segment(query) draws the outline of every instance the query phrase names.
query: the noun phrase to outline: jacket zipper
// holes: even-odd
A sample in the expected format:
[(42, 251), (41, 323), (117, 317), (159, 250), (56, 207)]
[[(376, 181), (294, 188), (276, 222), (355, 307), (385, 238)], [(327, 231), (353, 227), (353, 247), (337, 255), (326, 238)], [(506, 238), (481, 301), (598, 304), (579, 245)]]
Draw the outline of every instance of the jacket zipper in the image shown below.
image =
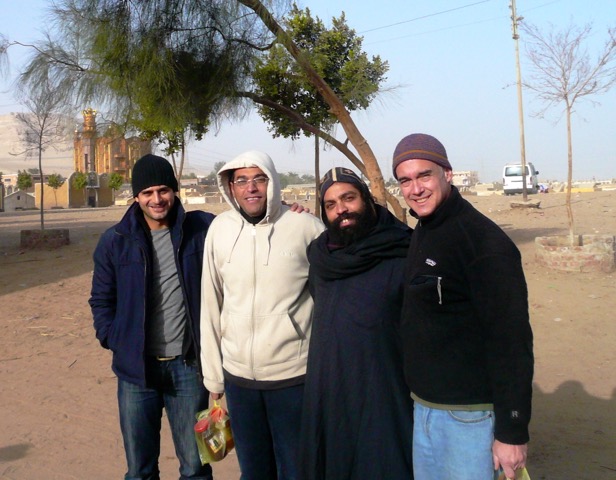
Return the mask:
[(145, 345), (147, 333), (146, 332), (147, 301), (148, 296), (150, 295), (148, 277), (148, 271), (149, 265), (148, 256), (143, 245), (137, 240), (138, 247), (141, 253), (144, 263), (144, 290), (145, 294), (143, 298), (143, 302), (142, 329), (144, 337), (144, 342), (142, 354), (143, 368), (143, 375), (144, 383), (147, 387), (148, 378), (147, 380), (146, 363), (146, 350)]
[[(186, 319), (184, 336), (182, 342), (182, 351), (183, 363), (187, 365), (186, 354), (190, 346), (189, 344), (194, 344), (192, 324), (192, 320), (190, 312), (188, 297), (187, 297), (185, 284), (183, 276), (183, 270), (180, 258), (180, 254), (182, 249), (184, 232), (183, 228), (184, 218), (180, 222), (179, 218), (177, 222), (179, 226), (179, 241), (176, 248), (173, 239), (173, 233), (170, 229), (170, 234), (178, 278), (182, 293), (185, 309), (185, 317)], [(189, 342), (185, 341), (188, 335)], [(198, 352), (196, 352), (195, 357), (199, 356)]]
[(257, 269), (257, 241), (256, 236), (257, 234), (256, 225), (252, 225), (253, 249), (252, 255), (253, 259), (253, 281), (252, 294), (251, 305), (252, 303), (251, 312), (251, 368), (252, 372), (253, 380), (256, 380), (255, 369), (255, 355), (254, 350), (255, 334), (255, 320), (254, 316), (255, 310), (255, 298), (257, 275), (256, 271)]

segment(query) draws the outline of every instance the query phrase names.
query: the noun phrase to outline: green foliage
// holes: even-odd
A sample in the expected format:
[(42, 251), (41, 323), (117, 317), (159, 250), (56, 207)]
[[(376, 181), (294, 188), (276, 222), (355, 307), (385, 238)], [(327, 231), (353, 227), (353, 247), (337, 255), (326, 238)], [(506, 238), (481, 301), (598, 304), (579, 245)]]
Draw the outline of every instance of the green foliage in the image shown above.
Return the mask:
[(18, 170), (17, 185), (18, 189), (24, 191), (32, 187), (33, 183), (32, 174), (25, 170)]
[(73, 177), (72, 182), (72, 186), (76, 189), (80, 190), (86, 188), (88, 184), (88, 177), (86, 173), (82, 172), (76, 172)]
[(137, 130), (143, 138), (157, 140), (167, 145), (168, 154), (178, 153), (190, 137), (201, 139), (213, 122), (240, 115), (239, 101), (233, 93), (248, 83), (256, 44), (264, 40), (263, 27), (240, 11), (238, 4), (227, 0), (172, 2), (165, 0), (150, 0), (146, 2), (127, 2), (123, 0), (66, 0), (53, 7), (53, 24), (58, 26), (42, 45), (37, 45), (37, 52), (27, 73), (36, 83), (37, 67), (44, 67), (55, 73), (64, 85), (72, 86), (71, 93), (80, 104), (105, 104), (110, 115), (125, 128)]
[(205, 178), (206, 183), (211, 185), (215, 185), (217, 182), (217, 172), (224, 166), (226, 162), (222, 161), (221, 161), (214, 163), (214, 167), (213, 169)]
[(315, 176), (313, 175), (305, 174), (301, 176), (301, 180), (303, 180), (299, 183), (306, 184), (315, 183)]
[(47, 185), (53, 189), (56, 190), (61, 187), (64, 183), (66, 179), (61, 175), (56, 173), (51, 173), (48, 177)]
[[(362, 49), (363, 38), (356, 35), (355, 31), (347, 26), (344, 13), (338, 18), (332, 18), (332, 26), (329, 30), (318, 17), (313, 18), (308, 8), (303, 10), (294, 5), (286, 21), (286, 28), (296, 45), (308, 55), (314, 68), (342, 101), (348, 110), (366, 109), (379, 91), (380, 84), (386, 79), (385, 75), (389, 65), (377, 56), (370, 59)], [(330, 112), (330, 107), (323, 99), (301, 69), (283, 46), (277, 43), (269, 52), (267, 56), (259, 61), (253, 75), (258, 96), (262, 97), (289, 108), (300, 114), (308, 124), (327, 130), (338, 120)], [(301, 127), (283, 113), (268, 106), (259, 106), (259, 113), (269, 125), (274, 137), (282, 136), (297, 139), (302, 133)], [(307, 136), (311, 135), (307, 132), (303, 132)]]
[(83, 172), (75, 172), (72, 182), (72, 186), (76, 189), (84, 191), (84, 204), (87, 204), (87, 195), (86, 188), (89, 182), (88, 175)]
[(399, 185), (397, 181), (392, 177), (390, 176), (388, 180), (385, 184), (386, 187), (395, 187)]
[(207, 185), (216, 185), (217, 181), (217, 175), (215, 171), (212, 171), (206, 176), (204, 180)]
[(216, 174), (219, 170), (223, 168), (226, 163), (227, 162), (221, 161), (214, 163), (214, 167), (213, 172)]
[(51, 173), (48, 178), (47, 185), (53, 189), (55, 204), (57, 208), (57, 189), (61, 187), (64, 183), (65, 182), (65, 178), (61, 175), (56, 173)]
[(118, 173), (116, 172), (110, 174), (108, 182), (109, 189), (110, 188), (115, 191), (119, 190), (124, 183), (124, 177)]
[(315, 184), (315, 178), (313, 175), (305, 174), (300, 176), (300, 175), (294, 172), (289, 172), (287, 173), (280, 173), (279, 176), (280, 180), (281, 188), (285, 188), (289, 185), (306, 184)]

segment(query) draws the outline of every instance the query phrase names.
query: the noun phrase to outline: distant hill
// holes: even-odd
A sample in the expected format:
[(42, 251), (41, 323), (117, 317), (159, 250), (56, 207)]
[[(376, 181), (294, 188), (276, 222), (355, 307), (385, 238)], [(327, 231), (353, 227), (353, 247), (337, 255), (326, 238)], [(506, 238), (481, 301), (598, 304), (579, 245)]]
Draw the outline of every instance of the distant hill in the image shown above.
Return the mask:
[[(24, 150), (23, 146), (20, 142), (18, 134), (19, 123), (11, 113), (7, 115), (0, 115), (0, 172), (6, 174), (17, 173), (17, 171), (32, 168), (38, 168), (38, 156), (33, 157), (17, 156), (12, 155), (8, 152), (19, 152)], [(42, 167), (44, 174), (58, 173), (66, 177), (73, 173), (74, 169), (73, 164), (73, 145), (72, 139), (66, 142), (55, 145), (56, 149), (51, 146), (46, 149), (43, 153)]]

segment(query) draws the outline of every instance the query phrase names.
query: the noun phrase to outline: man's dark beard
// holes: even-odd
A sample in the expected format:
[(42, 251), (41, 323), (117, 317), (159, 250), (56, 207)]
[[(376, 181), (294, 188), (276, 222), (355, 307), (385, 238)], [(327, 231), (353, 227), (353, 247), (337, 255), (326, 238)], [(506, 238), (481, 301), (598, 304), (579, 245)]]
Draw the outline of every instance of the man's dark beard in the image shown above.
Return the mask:
[[(368, 205), (362, 213), (352, 212), (348, 212), (343, 214), (330, 223), (329, 230), (329, 243), (338, 246), (347, 246), (364, 237), (371, 231), (375, 224), (376, 218), (375, 213)], [(340, 223), (345, 219), (351, 219), (356, 222), (349, 226), (342, 228)]]

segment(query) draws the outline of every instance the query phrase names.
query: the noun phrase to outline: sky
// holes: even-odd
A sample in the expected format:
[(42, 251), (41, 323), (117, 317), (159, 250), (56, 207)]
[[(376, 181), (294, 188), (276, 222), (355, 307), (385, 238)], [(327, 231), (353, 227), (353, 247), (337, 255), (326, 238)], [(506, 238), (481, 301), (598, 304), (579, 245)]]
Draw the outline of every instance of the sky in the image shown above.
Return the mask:
[[(397, 143), (406, 135), (419, 132), (433, 135), (444, 144), (454, 170), (477, 170), (481, 182), (501, 181), (503, 164), (521, 161), (520, 128), (516, 79), (515, 43), (512, 38), (510, 0), (390, 0), (379, 2), (364, 0), (304, 0), (298, 2), (330, 26), (332, 17), (345, 13), (347, 24), (364, 38), (363, 48), (370, 55), (378, 55), (390, 65), (383, 92), (366, 111), (352, 112), (352, 117), (378, 159), (385, 179), (391, 178), (391, 157)], [(312, 138), (295, 141), (272, 137), (263, 121), (253, 112), (240, 122), (224, 125), (189, 146), (186, 170), (201, 174), (208, 174), (217, 162), (230, 160), (244, 151), (255, 149), (269, 153), (280, 172), (313, 173), (314, 142)], [(608, 93), (590, 97), (577, 104), (572, 124), (574, 180), (616, 179), (616, 89), (615, 85)], [(571, 25), (581, 26), (592, 22), (593, 29), (586, 45), (592, 60), (596, 57), (608, 37), (607, 28), (616, 25), (616, 0), (516, 0), (517, 15), (546, 31), (553, 27), (560, 31)], [(542, 119), (536, 115), (545, 106), (529, 91), (524, 90), (522, 97), (526, 161), (534, 163), (541, 181), (565, 180), (567, 173), (567, 149), (566, 126), (562, 105), (553, 106)], [(0, 20), (0, 32), (12, 40), (28, 43), (40, 38), (46, 21), (45, 11), (51, 2), (40, 0), (22, 0), (18, 2), (5, 2)], [(12, 46), (9, 50), (9, 70), (0, 81), (0, 115), (23, 110), (11, 94), (12, 82), (27, 57), (27, 49)], [(335, 166), (353, 167), (336, 149), (328, 148), (321, 153), (321, 174)], [(520, 39), (520, 65), (523, 79), (531, 73), (522, 33)], [(335, 136), (342, 141), (347, 137), (339, 126)]]

